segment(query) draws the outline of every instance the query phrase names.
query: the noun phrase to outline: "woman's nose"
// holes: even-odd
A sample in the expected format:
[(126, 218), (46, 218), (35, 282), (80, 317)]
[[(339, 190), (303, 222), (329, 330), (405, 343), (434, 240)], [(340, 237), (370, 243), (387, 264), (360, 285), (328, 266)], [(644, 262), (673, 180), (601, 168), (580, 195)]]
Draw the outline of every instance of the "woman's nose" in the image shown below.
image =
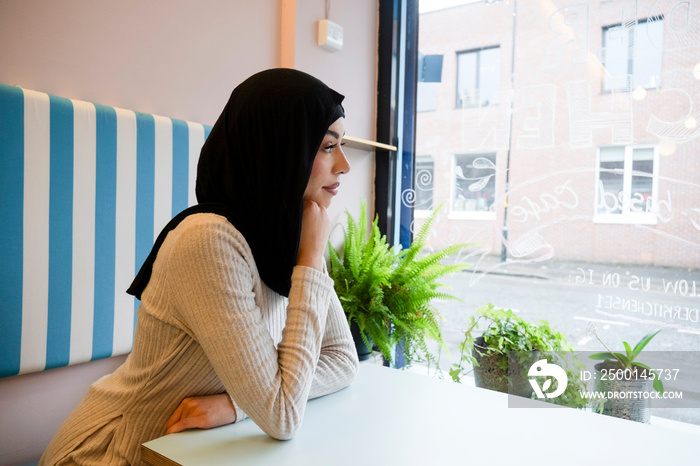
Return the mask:
[(346, 157), (344, 152), (340, 146), (338, 146), (338, 150), (335, 158), (334, 171), (337, 174), (345, 174), (349, 172), (351, 167)]

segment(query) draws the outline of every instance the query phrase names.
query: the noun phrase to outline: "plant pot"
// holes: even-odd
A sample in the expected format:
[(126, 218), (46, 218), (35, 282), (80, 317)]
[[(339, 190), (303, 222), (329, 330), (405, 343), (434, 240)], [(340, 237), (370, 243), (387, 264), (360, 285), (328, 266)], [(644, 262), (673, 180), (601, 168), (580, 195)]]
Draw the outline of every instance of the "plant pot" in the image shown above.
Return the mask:
[[(625, 394), (633, 392), (640, 394), (653, 391), (653, 380), (649, 378), (638, 378), (634, 376), (621, 379), (617, 377), (611, 381), (609, 376), (602, 380), (606, 374), (603, 370), (609, 374), (611, 370), (617, 375), (630, 375), (630, 371), (625, 371), (618, 362), (604, 362), (595, 365), (596, 372), (595, 389), (598, 392)], [(651, 397), (641, 395), (625, 396), (626, 397), (608, 398), (603, 407), (603, 414), (643, 423), (650, 423)]]
[(361, 336), (361, 331), (358, 325), (355, 321), (352, 321), (350, 327), (351, 332), (355, 345), (359, 360), (362, 361), (369, 359), (372, 354), (372, 341), (366, 333), (364, 334), (369, 341), (370, 345), (369, 349), (364, 342)]
[[(508, 354), (494, 352), (488, 355), (488, 348), (485, 343), (483, 335), (475, 339), (472, 354), (478, 364), (474, 366), (474, 376), (476, 386), (514, 395), (530, 398), (533, 393), (532, 387), (528, 381), (527, 374), (530, 364), (519, 364), (513, 360), (509, 361)], [(536, 360), (533, 355), (532, 362)]]

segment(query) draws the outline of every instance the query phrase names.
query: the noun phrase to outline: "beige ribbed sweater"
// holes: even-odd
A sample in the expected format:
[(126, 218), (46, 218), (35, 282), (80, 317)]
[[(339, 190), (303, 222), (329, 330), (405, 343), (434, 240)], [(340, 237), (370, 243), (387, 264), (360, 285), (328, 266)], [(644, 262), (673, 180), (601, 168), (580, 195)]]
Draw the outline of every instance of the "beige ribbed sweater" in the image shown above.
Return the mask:
[(329, 276), (308, 267), (295, 266), (288, 300), (271, 290), (261, 281), (251, 252), (243, 236), (223, 217), (213, 214), (196, 214), (188, 217), (174, 230), (169, 233), (158, 254), (150, 281), (142, 296), (132, 352), (120, 369), (94, 383), (84, 399), (64, 423), (46, 450), (39, 464), (78, 464), (111, 465), (140, 464), (140, 444), (165, 434), (165, 422), (184, 397), (228, 392), (234, 402), (239, 421), (248, 416), (266, 433), (278, 439), (290, 439), (301, 425), (307, 399), (334, 392), (350, 384), (358, 368), (357, 356), (345, 317)]

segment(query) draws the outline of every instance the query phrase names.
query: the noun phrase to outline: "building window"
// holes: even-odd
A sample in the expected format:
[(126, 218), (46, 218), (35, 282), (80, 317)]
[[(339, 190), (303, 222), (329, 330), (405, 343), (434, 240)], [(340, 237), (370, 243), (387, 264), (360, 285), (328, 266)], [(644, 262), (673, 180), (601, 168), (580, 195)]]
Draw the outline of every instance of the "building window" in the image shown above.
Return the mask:
[(630, 91), (639, 87), (644, 88), (654, 88), (660, 85), (662, 69), (663, 22), (659, 17), (652, 20), (643, 20), (633, 23), (620, 24), (603, 28), (603, 48), (601, 60), (604, 67), (605, 74), (603, 87), (604, 91)]
[(413, 204), (417, 214), (420, 213), (419, 217), (426, 217), (428, 211), (432, 210), (434, 203), (434, 161), (432, 156), (428, 155), (420, 155), (416, 157), (414, 181), (414, 187), (415, 195)]
[(656, 223), (656, 213), (658, 212), (659, 200), (657, 193), (658, 152), (655, 146), (617, 146), (613, 147), (600, 147), (597, 179), (596, 208), (595, 221), (601, 223), (637, 223), (652, 224)]
[(453, 184), (451, 216), (456, 218), (487, 219), (495, 219), (495, 213), (492, 208), (495, 196), (496, 154), (491, 152), (484, 154), (458, 154), (454, 156), (453, 175)]
[(441, 81), (443, 59), (443, 55), (425, 55), (419, 52), (418, 65), (417, 94), (416, 112), (436, 111), (437, 106), (437, 96), (438, 86)]
[(461, 108), (493, 105), (498, 103), (498, 93), (500, 86), (500, 46), (485, 48), (457, 53), (457, 86), (456, 107)]

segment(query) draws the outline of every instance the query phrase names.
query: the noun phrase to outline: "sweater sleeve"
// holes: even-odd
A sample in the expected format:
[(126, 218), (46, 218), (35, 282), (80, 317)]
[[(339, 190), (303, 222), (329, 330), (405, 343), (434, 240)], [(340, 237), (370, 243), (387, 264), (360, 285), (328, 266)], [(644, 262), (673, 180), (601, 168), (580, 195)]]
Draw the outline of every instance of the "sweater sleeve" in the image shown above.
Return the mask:
[(237, 406), (270, 436), (280, 439), (292, 438), (302, 421), (319, 359), (333, 289), (330, 277), (311, 268), (294, 267), (286, 321), (277, 349), (256, 304), (254, 289), (256, 280), (252, 271), (252, 257), (241, 235), (224, 223), (213, 223), (190, 228), (173, 246), (168, 274), (171, 289), (181, 321), (204, 351), (227, 391)]
[[(314, 377), (309, 395), (309, 399), (320, 397), (337, 391), (350, 385), (353, 381), (359, 369), (359, 362), (356, 350), (342, 306), (334, 292), (331, 297), (331, 302), (326, 321), (326, 326), (322, 342), (320, 356), (314, 373)], [(234, 405), (237, 416), (236, 422), (243, 420), (247, 415), (233, 398), (231, 400)]]
[(359, 368), (359, 361), (348, 323), (340, 302), (336, 294), (332, 292), (330, 304), (326, 321), (326, 327), (322, 342), (321, 352), (310, 393), (310, 398), (318, 397), (335, 392), (349, 385), (353, 380)]

